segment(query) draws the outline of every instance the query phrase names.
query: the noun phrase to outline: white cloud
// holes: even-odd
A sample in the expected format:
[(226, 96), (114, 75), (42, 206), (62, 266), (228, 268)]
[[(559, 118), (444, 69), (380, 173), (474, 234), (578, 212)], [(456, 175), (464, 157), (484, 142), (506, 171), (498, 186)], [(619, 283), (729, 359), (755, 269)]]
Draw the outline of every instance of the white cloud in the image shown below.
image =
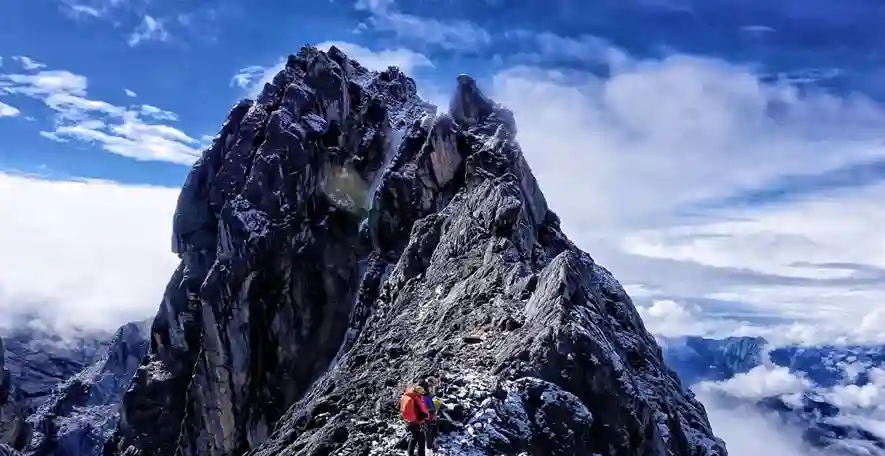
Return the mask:
[(20, 110), (10, 105), (0, 102), (0, 117), (14, 117), (20, 115)]
[(46, 65), (36, 61), (26, 56), (14, 56), (13, 59), (19, 62), (22, 67), (26, 70), (36, 70), (41, 69), (46, 67)]
[(178, 120), (178, 115), (172, 112), (155, 107), (155, 106), (144, 104), (140, 106), (140, 112), (143, 116), (152, 118), (158, 120), (169, 120), (173, 121)]
[(135, 46), (144, 41), (154, 40), (159, 41), (167, 41), (171, 38), (165, 27), (163, 20), (157, 19), (149, 15), (145, 15), (142, 19), (142, 21), (136, 29), (130, 36), (127, 42), (131, 46)]
[(800, 430), (785, 425), (774, 413), (765, 413), (747, 404), (736, 405), (730, 402), (725, 402), (717, 395), (700, 391), (697, 397), (704, 405), (714, 433), (725, 441), (729, 454), (733, 456), (826, 456), (820, 451), (809, 447), (803, 442)]
[[(870, 343), (885, 342), (885, 336), (880, 329), (885, 322), (885, 291), (881, 288), (885, 275), (885, 245), (876, 227), (885, 222), (885, 212), (879, 203), (885, 196), (885, 185), (877, 185), (859, 190), (817, 193), (806, 199), (765, 206), (729, 210), (722, 218), (697, 225), (643, 230), (627, 234), (620, 242), (621, 251), (649, 261), (676, 260), (699, 267), (680, 294), (725, 301), (738, 301), (760, 313), (776, 311), (787, 321), (759, 334), (779, 343)], [(712, 280), (715, 271), (731, 271), (732, 280)]]
[[(657, 60), (637, 60), (617, 50), (607, 50), (592, 42), (599, 49), (589, 58), (610, 63), (611, 74), (608, 78), (585, 72), (520, 66), (500, 72), (492, 80), (490, 95), (514, 111), (520, 130), (517, 137), (553, 209), (561, 214), (565, 231), (625, 283), (644, 294), (636, 298), (652, 328), (664, 334), (726, 332), (749, 334), (762, 331), (752, 314), (780, 322), (765, 322), (769, 336), (809, 341), (885, 340), (885, 335), (875, 330), (885, 298), (885, 243), (876, 228), (885, 222), (885, 185), (841, 190), (820, 189), (775, 203), (700, 209), (699, 204), (720, 201), (797, 176), (814, 176), (885, 158), (880, 132), (885, 131), (885, 109), (862, 95), (843, 97), (811, 89), (801, 91), (784, 82), (766, 83), (750, 69), (714, 59), (676, 55)], [(724, 319), (709, 316), (711, 302), (728, 309), (716, 311), (725, 314), (740, 309), (740, 316)], [(668, 301), (685, 307), (663, 307)]]
[(56, 124), (54, 130), (41, 132), (45, 138), (64, 142), (75, 140), (98, 145), (109, 152), (140, 160), (157, 160), (185, 164), (191, 164), (199, 154), (204, 143), (165, 123), (177, 120), (177, 114), (151, 105), (119, 106), (104, 101), (91, 99), (87, 95), (88, 81), (86, 77), (62, 70), (44, 70), (31, 74), (0, 74), (0, 91), (32, 97), (40, 100), (55, 113)]
[(819, 307), (821, 303), (809, 305), (807, 315), (795, 315), (785, 314), (780, 300), (771, 298), (771, 309), (745, 309), (740, 312), (717, 312), (706, 309), (701, 305), (664, 299), (652, 299), (646, 304), (646, 298), (631, 293), (639, 313), (648, 331), (658, 337), (699, 336), (716, 339), (735, 336), (763, 337), (772, 347), (800, 345), (806, 346), (837, 345), (879, 345), (885, 343), (881, 329), (885, 321), (885, 310), (875, 309), (865, 314), (843, 315), (838, 318), (829, 318)]
[[(404, 48), (383, 49), (375, 51), (353, 43), (337, 41), (327, 41), (316, 45), (317, 48), (327, 52), (331, 46), (336, 46), (351, 58), (370, 70), (379, 71), (385, 70), (390, 66), (398, 66), (405, 74), (411, 74), (415, 69), (423, 67), (433, 67), (433, 63), (423, 54)], [(281, 60), (267, 67), (257, 66), (252, 66), (241, 69), (231, 80), (231, 84), (246, 89), (250, 97), (256, 97), (263, 88), (265, 83), (270, 82), (273, 78), (285, 66), (285, 60)]]
[(457, 20), (443, 21), (429, 17), (424, 17), (400, 12), (392, 0), (359, 0), (356, 4), (356, 9), (370, 13), (368, 24), (375, 30), (393, 33), (399, 39), (404, 41), (433, 44), (449, 50), (469, 51), (488, 45), (492, 40), (492, 35), (477, 24), (467, 20)]
[[(497, 74), (492, 87), (498, 99), (535, 127), (520, 132), (520, 141), (527, 153), (546, 157), (544, 161), (534, 160), (539, 177), (557, 175), (545, 182), (548, 193), (556, 195), (576, 194), (569, 190), (574, 182), (580, 184), (582, 198), (563, 198), (562, 210), (621, 223), (672, 213), (678, 206), (706, 198), (729, 196), (742, 189), (753, 188), (789, 174), (814, 174), (885, 155), (879, 133), (885, 124), (885, 113), (868, 99), (859, 98), (844, 100), (819, 92), (803, 97), (791, 86), (765, 84), (747, 69), (715, 60), (674, 55), (661, 61), (641, 61), (619, 67), (611, 78), (605, 79), (589, 74), (548, 71), (525, 66)], [(610, 197), (612, 188), (618, 188), (618, 198)], [(570, 165), (566, 170), (561, 163), (567, 159)]]
[[(754, 404), (763, 399), (780, 398), (787, 407), (800, 410), (808, 405), (801, 399), (805, 396), (825, 401), (839, 409), (835, 416), (810, 418), (828, 424), (862, 429), (885, 439), (885, 371), (881, 367), (855, 366), (867, 375), (870, 381), (863, 385), (841, 384), (828, 388), (820, 387), (807, 379), (790, 373), (788, 368), (766, 364), (722, 382), (702, 382), (691, 387), (705, 406), (715, 433), (726, 440), (730, 455), (823, 455), (843, 454), (838, 448), (830, 447), (823, 451), (810, 449), (802, 440), (800, 428), (809, 426), (796, 415), (788, 414), (780, 418), (775, 411)], [(871, 449), (871, 442), (843, 437), (833, 445), (851, 450), (844, 454), (878, 454), (879, 449)], [(757, 446), (753, 441), (764, 438), (765, 446)], [(747, 436), (757, 436), (748, 442)]]
[(181, 2), (142, 0), (54, 0), (61, 4), (60, 9), (65, 16), (71, 19), (96, 23), (103, 23), (125, 33), (120, 37), (133, 47), (148, 41), (171, 42), (175, 37), (187, 40), (214, 41), (217, 37), (221, 17), (239, 8), (230, 9), (218, 2)]
[(690, 304), (678, 302), (668, 299), (654, 300), (647, 306), (637, 306), (637, 310), (648, 330), (657, 336), (666, 337), (672, 337), (685, 335), (706, 336), (711, 335), (712, 328), (710, 322), (701, 319), (702, 312), (699, 306)]
[(758, 365), (746, 373), (741, 373), (723, 382), (703, 382), (692, 387), (695, 391), (719, 391), (741, 399), (760, 400), (765, 398), (802, 393), (811, 388), (812, 383), (806, 379), (791, 373), (788, 368), (774, 365)]
[(104, 13), (100, 10), (90, 6), (81, 4), (73, 4), (68, 6), (69, 10), (77, 16), (86, 16), (96, 18), (101, 17)]
[[(852, 384), (848, 385), (837, 385), (825, 394), (827, 401), (841, 409), (855, 409), (859, 408), (876, 409), (881, 409), (881, 412), (885, 413), (885, 368), (881, 367), (873, 367), (865, 372), (868, 374), (869, 382), (860, 386)], [(885, 416), (883, 416), (882, 424), (885, 425)]]
[(596, 62), (616, 66), (629, 62), (629, 57), (624, 51), (612, 46), (609, 41), (593, 35), (585, 34), (574, 37), (567, 37), (544, 31), (536, 31), (524, 29), (511, 29), (504, 34), (505, 39), (512, 40), (527, 46), (529, 51), (518, 53), (509, 57), (509, 59), (529, 62), (534, 64), (561, 59), (586, 63)]
[(88, 18), (102, 18), (106, 16), (115, 8), (127, 5), (128, 0), (60, 0), (62, 12), (75, 19)]
[(776, 29), (772, 27), (764, 25), (748, 25), (740, 27), (741, 31), (752, 34), (764, 35), (765, 34), (776, 33)]
[(41, 71), (35, 74), (6, 74), (0, 75), (0, 88), (8, 92), (32, 96), (49, 96), (60, 94), (84, 96), (87, 85), (87, 79), (83, 76), (66, 71), (49, 70), (51, 71)]
[(137, 93), (129, 89), (124, 89), (125, 94), (129, 97), (133, 97), (131, 98), (137, 97)]
[(35, 313), (53, 325), (62, 327), (79, 326), (90, 328), (111, 329), (125, 322), (148, 317), (155, 313), (165, 285), (178, 261), (170, 251), (171, 221), (177, 195), (176, 189), (128, 186), (115, 183), (92, 181), (52, 181), (0, 173), (0, 216), (4, 220), (0, 228), (0, 295), (0, 323), (7, 323), (18, 315)]
[[(255, 85), (255, 82), (263, 77), (268, 70), (268, 68), (262, 66), (254, 65), (239, 70), (237, 74), (231, 79), (231, 86), (235, 85), (243, 89), (246, 89)], [(270, 68), (277, 68), (281, 69), (281, 67), (275, 66)]]
[(353, 43), (338, 41), (327, 41), (318, 44), (316, 48), (326, 51), (333, 46), (337, 47), (351, 58), (370, 70), (379, 71), (385, 70), (390, 66), (398, 66), (405, 74), (410, 74), (420, 67), (430, 68), (434, 67), (433, 63), (423, 54), (405, 48), (385, 49), (375, 51)]

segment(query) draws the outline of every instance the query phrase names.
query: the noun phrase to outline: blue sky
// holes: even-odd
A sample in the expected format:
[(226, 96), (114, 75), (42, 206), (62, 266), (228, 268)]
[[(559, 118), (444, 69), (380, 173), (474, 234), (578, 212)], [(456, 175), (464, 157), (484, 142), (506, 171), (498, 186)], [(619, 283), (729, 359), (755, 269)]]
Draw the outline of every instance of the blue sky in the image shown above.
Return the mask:
[[(877, 204), (885, 194), (885, 91), (882, 84), (885, 4), (865, 0), (808, 2), (635, 0), (605, 1), (550, 0), (545, 2), (364, 0), (300, 2), (226, 0), (214, 2), (155, 0), (43, 0), (0, 4), (4, 27), (0, 28), (0, 173), (8, 195), (2, 210), (21, 215), (6, 227), (5, 241), (45, 272), (63, 249), (74, 265), (85, 258), (110, 271), (88, 278), (100, 290), (119, 267), (114, 251), (138, 243), (130, 262), (155, 265), (142, 296), (99, 300), (101, 293), (81, 285), (84, 305), (133, 299), (116, 320), (151, 312), (174, 259), (168, 252), (168, 223), (176, 192), (195, 156), (216, 132), (231, 104), (255, 93), (285, 57), (306, 43), (337, 45), (372, 69), (396, 63), (417, 79), (422, 96), (444, 105), (457, 73), (473, 74), (488, 93), (514, 110), (520, 127), (519, 139), (554, 209), (562, 216), (569, 235), (615, 273), (630, 290), (653, 328), (663, 332), (745, 331), (754, 321), (779, 322), (795, 331), (795, 338), (807, 338), (805, 320), (847, 322), (825, 334), (836, 339), (880, 320), (885, 250), (875, 227), (885, 218)], [(56, 271), (52, 288), (9, 272), (0, 285), (0, 300), (7, 302), (74, 301), (68, 269)], [(25, 253), (48, 246), (44, 231), (60, 244), (44, 256)], [(50, 216), (57, 205), (73, 213), (62, 222)], [(57, 233), (57, 223), (68, 224), (67, 239)], [(96, 256), (94, 242), (114, 258)]]
[[(878, 101), (885, 96), (880, 84), (883, 34), (884, 6), (871, 1), (819, 2), (821, 8), (809, 8), (806, 2), (669, 1), (665, 0), (583, 2), (579, 1), (525, 2), (454, 0), (446, 1), (316, 1), (297, 7), (285, 2), (227, 0), (216, 2), (153, 0), (46, 0), (35, 2), (5, 2), (1, 7), (5, 25), (0, 32), (0, 56), (4, 57), (3, 73), (20, 73), (24, 68), (14, 56), (24, 56), (44, 66), (43, 71), (65, 71), (88, 78), (85, 98), (123, 106), (146, 104), (177, 114), (173, 126), (199, 142), (214, 134), (226, 109), (245, 93), (229, 79), (243, 67), (268, 66), (304, 43), (343, 41), (374, 50), (415, 51), (433, 65), (417, 63), (412, 72), (423, 86), (446, 94), (453, 76), (464, 71), (483, 79), (520, 63), (605, 73), (605, 49), (612, 46), (636, 58), (657, 58), (678, 53), (716, 57), (755, 68), (760, 77), (805, 80), (843, 94), (857, 90)], [(125, 182), (179, 185), (184, 169), (163, 161), (137, 161), (101, 151), (100, 147), (80, 141), (61, 142), (38, 136), (41, 131), (51, 131), (53, 119), (41, 101), (12, 93), (1, 101), (23, 113), (0, 121), (0, 133), (5, 138), (0, 164), (3, 169), (109, 179)], [(126, 96), (127, 88), (138, 96)], [(771, 197), (785, 193), (762, 193)]]

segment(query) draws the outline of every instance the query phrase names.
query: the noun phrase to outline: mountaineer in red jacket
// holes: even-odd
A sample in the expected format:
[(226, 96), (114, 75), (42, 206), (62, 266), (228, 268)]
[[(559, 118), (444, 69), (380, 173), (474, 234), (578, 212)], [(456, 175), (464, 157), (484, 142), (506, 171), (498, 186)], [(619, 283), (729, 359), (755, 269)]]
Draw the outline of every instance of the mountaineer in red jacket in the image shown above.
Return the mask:
[(424, 388), (420, 386), (416, 386), (406, 390), (403, 394), (400, 401), (400, 412), (403, 419), (406, 423), (406, 428), (410, 434), (410, 438), (407, 451), (409, 456), (415, 456), (415, 449), (419, 450), (417, 456), (425, 456), (425, 437), (422, 423), (431, 416), (426, 406), (423, 396), (425, 392)]

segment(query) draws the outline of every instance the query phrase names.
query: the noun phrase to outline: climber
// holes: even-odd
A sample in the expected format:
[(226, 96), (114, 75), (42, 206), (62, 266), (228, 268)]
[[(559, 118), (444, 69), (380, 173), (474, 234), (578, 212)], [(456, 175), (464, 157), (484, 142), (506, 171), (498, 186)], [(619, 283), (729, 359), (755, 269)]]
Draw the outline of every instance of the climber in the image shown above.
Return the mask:
[(439, 401), (434, 395), (431, 386), (431, 382), (434, 386), (438, 383), (432, 378), (426, 378), (418, 383), (418, 386), (426, 392), (423, 395), (424, 404), (428, 411), (428, 419), (422, 423), (424, 430), (427, 449), (434, 449), (434, 441), (437, 431), (437, 419), (439, 408)]
[(423, 397), (426, 391), (422, 386), (418, 385), (406, 390), (401, 397), (400, 406), (401, 415), (406, 424), (406, 428), (410, 435), (407, 452), (409, 456), (415, 456), (415, 450), (417, 449), (418, 456), (425, 456), (425, 448), (426, 442), (423, 424), (430, 417), (430, 413), (426, 405)]
[(424, 426), (426, 441), (426, 447), (429, 449), (435, 449), (435, 440), (438, 430), (438, 416), (440, 409), (440, 400), (429, 392), (424, 395), (425, 404), (429, 411), (429, 418), (424, 422)]

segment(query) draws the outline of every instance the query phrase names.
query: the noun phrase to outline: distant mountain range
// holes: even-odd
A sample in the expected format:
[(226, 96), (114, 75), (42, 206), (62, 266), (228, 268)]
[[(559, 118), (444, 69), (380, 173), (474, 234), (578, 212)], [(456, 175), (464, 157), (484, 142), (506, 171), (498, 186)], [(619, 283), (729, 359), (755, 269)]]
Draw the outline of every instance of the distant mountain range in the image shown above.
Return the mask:
[(755, 397), (737, 394), (726, 387), (713, 389), (726, 403), (741, 404), (751, 403), (762, 411), (775, 412), (783, 422), (801, 429), (803, 439), (811, 446), (832, 455), (871, 456), (885, 455), (885, 398), (881, 397), (885, 392), (885, 346), (832, 345), (809, 347), (792, 346), (769, 348), (766, 340), (758, 337), (734, 337), (722, 339), (710, 339), (698, 337), (660, 338), (666, 364), (678, 373), (684, 385), (694, 389), (717, 382), (733, 381), (755, 369), (787, 369), (805, 385), (802, 391), (788, 394), (774, 394)]
[(123, 325), (115, 333), (93, 332), (63, 337), (51, 331), (32, 327), (24, 327), (2, 333), (0, 364), (4, 394), (0, 401), (0, 443), (5, 440), (6, 446), (0, 446), (0, 456), (17, 454), (11, 447), (27, 456), (76, 456), (97, 455), (117, 425), (121, 398), (147, 349), (150, 320)]
[[(723, 385), (762, 367), (784, 368), (807, 384), (807, 388), (799, 393), (751, 397), (735, 394), (727, 388), (714, 389), (725, 403), (751, 406), (778, 416), (782, 422), (800, 429), (804, 440), (811, 446), (833, 456), (885, 456), (885, 439), (874, 426), (883, 424), (883, 408), (874, 400), (882, 393), (880, 373), (885, 376), (885, 346), (864, 346), (770, 347), (765, 339), (756, 337), (736, 337), (721, 339), (682, 337), (660, 339), (665, 362), (678, 373), (683, 385), (694, 389), (713, 384)], [(23, 423), (27, 423), (25, 455), (96, 455), (117, 424), (120, 400), (148, 347), (149, 321), (126, 324), (113, 335), (95, 333), (65, 339), (46, 331), (11, 331), (3, 335), (6, 373)], [(840, 392), (853, 392), (868, 403), (836, 404)]]

